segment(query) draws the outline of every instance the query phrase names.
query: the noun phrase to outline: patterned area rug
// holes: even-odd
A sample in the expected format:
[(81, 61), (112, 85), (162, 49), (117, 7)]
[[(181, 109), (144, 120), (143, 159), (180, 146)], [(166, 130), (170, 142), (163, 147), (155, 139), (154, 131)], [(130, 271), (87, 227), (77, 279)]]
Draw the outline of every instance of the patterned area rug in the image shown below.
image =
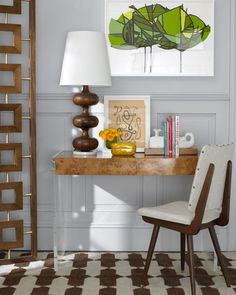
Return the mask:
[[(55, 295), (134, 295), (176, 295), (191, 294), (188, 267), (188, 258), (186, 264), (185, 271), (181, 273), (180, 266), (179, 253), (155, 253), (150, 267), (148, 278), (143, 277), (143, 269), (146, 253), (90, 253), (84, 253), (72, 254), (65, 256), (66, 260), (62, 260), (56, 272), (53, 267), (53, 255), (41, 253), (38, 261), (0, 266), (0, 295), (44, 295), (48, 294)], [(199, 253), (195, 254), (195, 265), (197, 288), (197, 294), (210, 295), (227, 295), (236, 294), (236, 252), (225, 253), (225, 262), (226, 261), (231, 284), (231, 288), (227, 288), (219, 267), (215, 272), (213, 265), (213, 253)]]

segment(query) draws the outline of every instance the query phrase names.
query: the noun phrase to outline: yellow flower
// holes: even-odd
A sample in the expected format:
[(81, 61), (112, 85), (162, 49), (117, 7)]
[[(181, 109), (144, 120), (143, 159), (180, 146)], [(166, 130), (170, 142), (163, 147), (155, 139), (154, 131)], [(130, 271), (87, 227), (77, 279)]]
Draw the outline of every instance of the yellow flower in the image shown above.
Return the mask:
[(107, 135), (107, 140), (109, 141), (113, 141), (115, 137), (111, 134), (111, 133)]
[(103, 130), (99, 132), (99, 135), (104, 141), (109, 140), (107, 141), (112, 141), (116, 138), (122, 136), (122, 132), (121, 131), (114, 128), (109, 128), (104, 130)]

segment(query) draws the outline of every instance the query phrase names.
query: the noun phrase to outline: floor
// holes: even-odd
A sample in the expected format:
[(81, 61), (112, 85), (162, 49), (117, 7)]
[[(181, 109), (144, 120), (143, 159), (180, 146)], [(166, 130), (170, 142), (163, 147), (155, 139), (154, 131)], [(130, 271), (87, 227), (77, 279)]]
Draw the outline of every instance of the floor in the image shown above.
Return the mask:
[[(57, 271), (53, 270), (53, 254), (40, 253), (38, 261), (0, 266), (0, 294), (3, 295), (46, 295), (50, 294), (60, 295), (64, 294), (69, 295), (154, 295), (160, 295), (164, 294), (173, 295), (191, 294), (188, 268), (186, 264), (185, 272), (181, 273), (180, 268), (179, 253), (155, 253), (150, 268), (148, 278), (144, 278), (142, 274), (146, 253), (141, 252), (133, 253), (98, 253), (91, 252), (85, 253), (69, 254), (65, 256), (66, 260), (62, 260)], [(199, 253), (195, 254), (197, 294), (210, 295), (227, 295), (236, 294), (236, 252), (226, 252), (225, 257), (231, 284), (231, 288), (227, 288), (218, 266), (214, 272), (213, 253)]]

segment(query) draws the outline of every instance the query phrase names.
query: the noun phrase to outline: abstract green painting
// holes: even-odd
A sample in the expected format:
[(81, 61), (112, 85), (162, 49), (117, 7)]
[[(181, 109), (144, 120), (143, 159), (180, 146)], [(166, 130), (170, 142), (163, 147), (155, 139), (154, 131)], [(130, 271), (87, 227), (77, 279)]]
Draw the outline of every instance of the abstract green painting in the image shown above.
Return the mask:
[(124, 75), (159, 76), (165, 75), (182, 76), (212, 76), (214, 72), (213, 66), (214, 58), (214, 0), (186, 0), (179, 2), (175, 0), (162, 0), (158, 1), (148, 0), (106, 0), (106, 32), (108, 43), (111, 65), (112, 74), (116, 76)]

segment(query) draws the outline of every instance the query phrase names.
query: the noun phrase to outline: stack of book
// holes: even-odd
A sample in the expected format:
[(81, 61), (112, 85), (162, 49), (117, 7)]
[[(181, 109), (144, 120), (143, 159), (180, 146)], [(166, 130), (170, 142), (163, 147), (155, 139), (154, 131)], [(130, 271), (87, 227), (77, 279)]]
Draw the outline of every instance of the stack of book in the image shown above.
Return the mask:
[(170, 116), (163, 121), (163, 127), (164, 147), (164, 157), (168, 158), (177, 157), (179, 156), (179, 139), (180, 135), (179, 128), (179, 116), (177, 115), (172, 115), (174, 116)]
[(169, 115), (163, 122), (163, 140), (164, 148), (149, 148), (145, 148), (145, 156), (163, 156), (166, 158), (172, 158), (182, 156), (189, 156), (194, 155), (195, 157), (198, 153), (198, 149), (194, 147), (186, 148), (180, 148), (180, 128), (179, 115)]

